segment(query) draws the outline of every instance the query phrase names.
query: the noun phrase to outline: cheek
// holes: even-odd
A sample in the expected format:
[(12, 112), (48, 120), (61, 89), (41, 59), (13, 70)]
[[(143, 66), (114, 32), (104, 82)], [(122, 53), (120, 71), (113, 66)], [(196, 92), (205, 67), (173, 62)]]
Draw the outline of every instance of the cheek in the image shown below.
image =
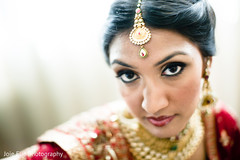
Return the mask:
[(196, 77), (187, 78), (185, 82), (181, 84), (181, 86), (177, 89), (175, 93), (176, 93), (174, 97), (176, 98), (175, 101), (181, 103), (180, 106), (185, 106), (184, 109), (188, 108), (188, 109), (192, 108), (196, 108), (198, 104), (201, 85), (201, 77), (199, 76), (194, 76)]
[(137, 115), (141, 114), (142, 107), (141, 109), (141, 107), (142, 99), (140, 88), (129, 88), (125, 86), (120, 81), (119, 84), (119, 90), (121, 94), (121, 95), (127, 104), (128, 107), (131, 112), (136, 116), (139, 116)]

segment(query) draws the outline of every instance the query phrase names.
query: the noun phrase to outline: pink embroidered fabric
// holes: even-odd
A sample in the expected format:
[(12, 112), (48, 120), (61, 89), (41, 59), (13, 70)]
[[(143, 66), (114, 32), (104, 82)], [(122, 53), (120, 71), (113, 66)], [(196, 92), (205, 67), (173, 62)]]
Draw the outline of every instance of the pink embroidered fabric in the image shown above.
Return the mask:
[(39, 146), (39, 148), (37, 152), (30, 157), (27, 157), (27, 160), (41, 160), (45, 159), (58, 160), (70, 160), (70, 159), (66, 152), (59, 147), (59, 146), (54, 143), (40, 143)]

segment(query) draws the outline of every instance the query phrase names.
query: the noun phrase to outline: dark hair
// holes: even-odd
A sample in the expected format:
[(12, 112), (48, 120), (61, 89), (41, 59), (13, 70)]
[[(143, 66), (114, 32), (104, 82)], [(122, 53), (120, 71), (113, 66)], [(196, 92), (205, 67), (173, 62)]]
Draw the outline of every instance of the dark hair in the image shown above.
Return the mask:
[[(206, 0), (143, 0), (141, 8), (143, 18), (147, 27), (153, 28), (157, 28), (168, 29), (175, 31), (183, 35), (188, 38), (198, 46), (203, 56), (211, 56), (215, 55), (216, 50), (215, 43), (215, 22), (216, 24), (215, 14), (212, 8)], [(125, 31), (129, 30), (130, 31), (133, 27), (136, 5), (137, 7), (138, 0), (115, 0), (111, 7), (106, 25), (105, 31), (103, 37), (103, 49), (105, 54), (106, 60), (109, 64), (109, 47), (112, 41), (116, 35)]]

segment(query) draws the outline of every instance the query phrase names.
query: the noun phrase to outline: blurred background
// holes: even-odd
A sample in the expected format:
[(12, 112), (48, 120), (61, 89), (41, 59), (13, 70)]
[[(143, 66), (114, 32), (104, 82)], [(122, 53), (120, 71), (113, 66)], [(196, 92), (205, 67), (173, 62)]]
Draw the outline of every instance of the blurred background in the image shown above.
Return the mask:
[[(36, 143), (36, 138), (46, 130), (66, 121), (74, 115), (91, 107), (103, 104), (120, 98), (116, 87), (114, 75), (105, 63), (100, 44), (103, 27), (110, 6), (111, 0), (106, 0), (102, 1), (96, 0), (87, 1), (79, 0), (43, 0), (39, 1), (35, 0), (0, 0), (0, 159), (5, 151), (16, 152)], [(212, 86), (217, 97), (225, 102), (235, 112), (238, 117), (240, 116), (240, 44), (240, 0), (209, 0), (215, 10), (217, 18), (216, 39), (218, 56), (214, 58), (211, 80)]]

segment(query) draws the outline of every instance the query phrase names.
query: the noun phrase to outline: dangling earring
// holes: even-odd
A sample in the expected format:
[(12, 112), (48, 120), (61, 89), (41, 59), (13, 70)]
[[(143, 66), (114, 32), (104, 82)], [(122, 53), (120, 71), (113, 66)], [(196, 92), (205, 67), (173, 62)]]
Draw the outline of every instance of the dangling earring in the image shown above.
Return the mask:
[(213, 96), (209, 81), (210, 69), (210, 59), (208, 56), (207, 61), (207, 65), (205, 69), (205, 72), (203, 76), (204, 80), (202, 88), (202, 96), (200, 100), (199, 108), (203, 113), (207, 113), (211, 112), (211, 109), (215, 106), (217, 99)]

